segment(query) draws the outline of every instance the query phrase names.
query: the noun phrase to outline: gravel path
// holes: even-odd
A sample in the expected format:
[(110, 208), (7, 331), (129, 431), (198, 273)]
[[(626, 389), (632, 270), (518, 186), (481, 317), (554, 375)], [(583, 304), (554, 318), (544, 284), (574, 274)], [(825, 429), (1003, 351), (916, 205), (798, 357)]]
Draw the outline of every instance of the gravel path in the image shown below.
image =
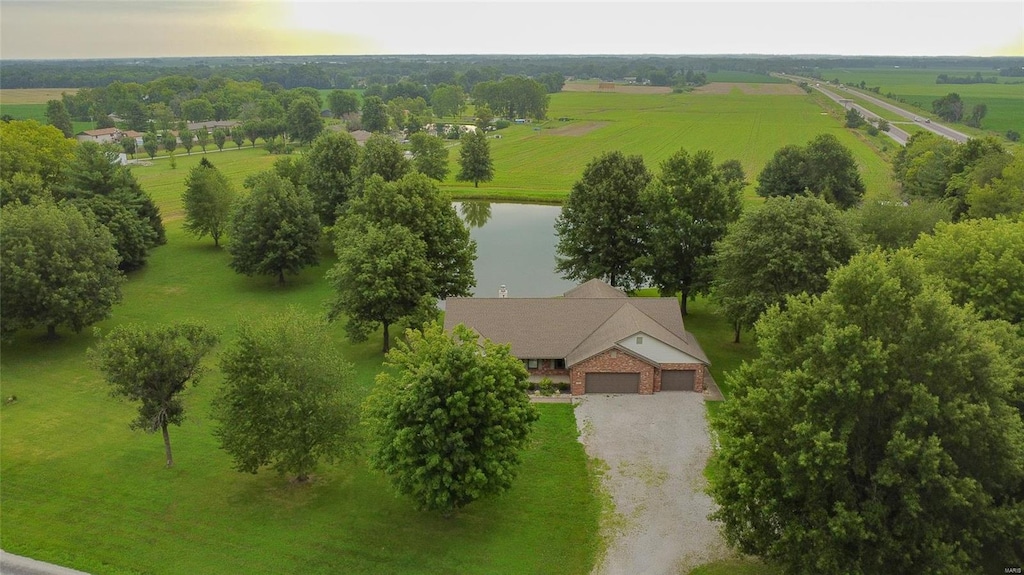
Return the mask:
[(634, 575), (687, 574), (693, 567), (712, 561), (733, 556), (720, 535), (716, 524), (706, 518), (715, 509), (711, 498), (703, 492), (707, 484), (702, 472), (709, 455), (709, 438), (702, 395), (688, 392), (664, 392), (652, 396), (632, 395), (589, 395), (581, 398), (576, 413), (580, 437), (589, 456), (603, 460), (608, 466), (603, 481), (615, 504), (618, 518), (605, 526), (612, 538), (604, 562), (594, 570), (594, 575)]

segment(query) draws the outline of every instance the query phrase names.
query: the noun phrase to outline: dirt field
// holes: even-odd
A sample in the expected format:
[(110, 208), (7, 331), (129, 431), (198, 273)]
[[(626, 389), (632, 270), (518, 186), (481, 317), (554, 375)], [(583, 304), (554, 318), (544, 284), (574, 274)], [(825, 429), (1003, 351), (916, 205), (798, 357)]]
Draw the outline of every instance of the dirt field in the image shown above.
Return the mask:
[(728, 94), (736, 90), (743, 94), (750, 95), (804, 95), (805, 93), (800, 87), (793, 84), (767, 84), (745, 83), (714, 82), (694, 89), (691, 93), (696, 94)]
[(628, 85), (623, 85), (615, 84), (612, 88), (600, 87), (603, 85), (596, 82), (568, 82), (563, 86), (563, 91), (570, 92), (593, 92), (614, 93), (637, 94), (660, 94), (671, 93), (672, 89), (667, 87)]
[(0, 102), (7, 104), (43, 104), (50, 100), (57, 99), (61, 99), (61, 93), (66, 92), (73, 95), (78, 90), (73, 88), (38, 88), (36, 89), (0, 89)]
[(573, 124), (549, 130), (545, 132), (547, 135), (566, 136), (583, 136), (608, 124), (608, 122), (582, 122), (584, 123)]

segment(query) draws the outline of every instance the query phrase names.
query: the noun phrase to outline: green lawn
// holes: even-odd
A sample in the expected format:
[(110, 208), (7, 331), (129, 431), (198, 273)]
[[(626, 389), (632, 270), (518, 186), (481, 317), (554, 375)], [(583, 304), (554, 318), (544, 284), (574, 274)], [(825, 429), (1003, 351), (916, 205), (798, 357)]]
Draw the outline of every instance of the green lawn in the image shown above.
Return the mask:
[[(4, 524), (0, 544), (5, 550), (98, 573), (342, 572), (347, 573), (589, 573), (601, 550), (598, 528), (602, 504), (568, 406), (545, 406), (519, 480), (508, 495), (474, 504), (452, 521), (413, 511), (409, 502), (392, 496), (383, 477), (368, 471), (362, 459), (321, 469), (311, 487), (296, 487), (272, 474), (246, 475), (235, 473), (213, 438), (208, 404), (220, 382), (214, 357), (210, 376), (186, 398), (188, 421), (171, 431), (177, 467), (165, 471), (160, 438), (128, 430), (134, 407), (110, 397), (97, 372), (85, 364), (85, 350), (96, 341), (89, 330), (54, 343), (39, 340), (40, 332), (19, 334), (17, 342), (0, 347), (4, 397), (17, 396), (16, 402), (0, 407), (0, 489)], [(870, 194), (881, 194), (893, 186), (885, 158), (809, 96), (563, 93), (552, 96), (550, 117), (573, 117), (573, 121), (509, 127), (491, 142), (497, 178), (478, 189), (455, 181), (457, 148), (450, 154), (453, 170), (443, 187), (461, 196), (559, 202), (592, 158), (610, 149), (643, 156), (651, 169), (680, 148), (713, 150), (718, 161), (739, 158), (751, 182), (776, 149), (788, 144), (803, 144), (821, 132), (833, 133), (855, 153)], [(124, 301), (100, 330), (130, 321), (154, 323), (186, 318), (205, 320), (230, 343), (239, 318), (268, 313), (291, 304), (318, 313), (331, 293), (322, 276), (331, 262), (309, 269), (279, 289), (272, 278), (246, 278), (229, 271), (226, 253), (181, 232), (181, 196), (185, 175), (204, 155), (194, 150), (191, 156), (178, 153), (174, 170), (166, 158), (131, 168), (161, 209), (168, 227), (168, 244), (155, 250), (147, 267), (131, 275)], [(732, 344), (732, 330), (705, 299), (690, 303), (685, 325), (696, 334), (713, 362), (712, 373), (728, 396), (726, 373), (755, 352), (752, 334), (744, 333), (744, 344)], [(230, 141), (224, 151), (205, 155), (240, 188), (247, 175), (270, 167), (277, 158), (260, 147), (235, 151)], [(358, 392), (365, 395), (380, 364), (379, 335), (359, 346), (345, 342), (340, 324), (335, 330), (339, 351), (356, 364)], [(712, 418), (719, 408), (709, 403)]]
[[(47, 105), (44, 103), (19, 103), (15, 104), (0, 104), (0, 114), (9, 115), (16, 120), (23, 120), (32, 119), (37, 121), (42, 124), (47, 124), (46, 115), (46, 109)], [(82, 131), (94, 129), (96, 126), (95, 122), (72, 121), (72, 128), (76, 134)]]
[[(833, 133), (855, 154), (869, 193), (883, 195), (894, 188), (887, 161), (832, 116), (824, 113), (811, 95), (619, 94), (565, 92), (552, 95), (548, 116), (573, 118), (571, 122), (548, 121), (529, 125), (514, 125), (498, 132), (503, 138), (490, 140), (495, 179), (476, 188), (470, 183), (456, 183), (458, 148), (450, 153), (451, 173), (443, 186), (457, 196), (507, 200), (558, 201), (565, 197), (590, 160), (605, 152), (615, 150), (643, 156), (649, 168), (656, 172), (661, 162), (683, 147), (691, 152), (709, 148), (719, 162), (734, 158), (740, 160), (751, 183), (776, 150), (788, 144), (805, 144), (820, 133)], [(748, 197), (755, 197), (753, 184), (746, 191)]]
[[(916, 105), (924, 111), (930, 113), (933, 101), (949, 93), (958, 93), (964, 101), (966, 114), (977, 103), (987, 104), (987, 114), (982, 121), (982, 128), (1002, 134), (1011, 129), (1024, 134), (1024, 83), (1021, 78), (998, 77), (998, 70), (958, 69), (902, 69), (819, 69), (822, 79), (831, 80), (837, 78), (844, 83), (857, 86), (863, 80), (868, 88), (879, 86), (881, 94), (893, 93), (904, 99), (909, 104)], [(997, 76), (999, 84), (935, 84), (936, 77), (940, 74), (955, 76), (972, 76), (979, 70), (984, 77)]]
[[(53, 342), (41, 341), (42, 332), (19, 333), (16, 343), (3, 345), (0, 355), (4, 397), (17, 396), (17, 402), (0, 406), (0, 498), (3, 502), (2, 549), (96, 573), (455, 573), (588, 573), (599, 551), (600, 504), (569, 405), (545, 406), (515, 488), (499, 498), (475, 503), (451, 520), (415, 511), (409, 501), (393, 496), (384, 477), (369, 471), (362, 459), (320, 469), (312, 486), (298, 487), (270, 472), (252, 476), (235, 472), (213, 438), (208, 403), (221, 382), (213, 352), (210, 375), (186, 397), (187, 421), (170, 432), (176, 463), (172, 470), (164, 470), (161, 437), (128, 430), (135, 407), (111, 397), (99, 374), (85, 363), (85, 350), (96, 342), (91, 330)], [(323, 267), (308, 270), (279, 289), (272, 278), (246, 278), (230, 271), (225, 252), (184, 235), (178, 223), (168, 225), (168, 244), (155, 250), (147, 267), (133, 274), (113, 318), (98, 325), (102, 331), (128, 321), (154, 323), (190, 318), (208, 322), (230, 343), (239, 318), (269, 313), (293, 305), (317, 314), (329, 294)], [(379, 335), (362, 345), (345, 342), (341, 325), (336, 328), (339, 352), (356, 364), (358, 393), (366, 393), (380, 364)], [(166, 214), (177, 202), (169, 185), (155, 197)], [(184, 178), (184, 160), (171, 177), (165, 165), (152, 166), (154, 177)], [(222, 155), (235, 158), (242, 165), (246, 152)]]

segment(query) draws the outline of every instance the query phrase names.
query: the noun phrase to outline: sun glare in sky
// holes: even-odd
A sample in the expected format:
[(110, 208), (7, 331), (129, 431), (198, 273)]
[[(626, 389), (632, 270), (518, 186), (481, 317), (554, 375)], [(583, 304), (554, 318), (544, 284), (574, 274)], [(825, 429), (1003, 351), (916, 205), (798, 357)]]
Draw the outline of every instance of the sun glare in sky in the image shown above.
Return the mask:
[(552, 2), (490, 1), (433, 2), (278, 0), (222, 1), (198, 0), (3, 0), (0, 4), (0, 58), (87, 58), (176, 56), (378, 54), (832, 54), (851, 55), (1024, 55), (1024, 1), (979, 2), (908, 0), (857, 3), (838, 0), (783, 2), (758, 0), (609, 2), (561, 1)]

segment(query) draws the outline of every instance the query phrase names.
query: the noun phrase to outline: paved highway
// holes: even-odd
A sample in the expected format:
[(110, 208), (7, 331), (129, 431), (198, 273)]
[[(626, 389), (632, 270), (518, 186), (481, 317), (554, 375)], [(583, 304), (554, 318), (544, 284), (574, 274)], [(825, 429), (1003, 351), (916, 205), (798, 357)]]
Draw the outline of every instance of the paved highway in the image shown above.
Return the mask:
[[(912, 121), (922, 128), (959, 143), (963, 143), (970, 139), (969, 136), (946, 126), (935, 122), (926, 122), (918, 115), (861, 91), (844, 86), (839, 89)], [(850, 99), (829, 91), (833, 88), (825, 89), (820, 85), (820, 81), (809, 78), (779, 74), (781, 76), (797, 82), (807, 82), (809, 86), (820, 91), (832, 99), (837, 101)], [(865, 109), (855, 103), (849, 104), (843, 104), (847, 106), (852, 105), (867, 118), (877, 118), (877, 114), (867, 113)], [(903, 134), (901, 144), (905, 144), (908, 134), (900, 130)], [(890, 137), (895, 128), (890, 121)], [(900, 141), (898, 138), (894, 137), (895, 140)]]

